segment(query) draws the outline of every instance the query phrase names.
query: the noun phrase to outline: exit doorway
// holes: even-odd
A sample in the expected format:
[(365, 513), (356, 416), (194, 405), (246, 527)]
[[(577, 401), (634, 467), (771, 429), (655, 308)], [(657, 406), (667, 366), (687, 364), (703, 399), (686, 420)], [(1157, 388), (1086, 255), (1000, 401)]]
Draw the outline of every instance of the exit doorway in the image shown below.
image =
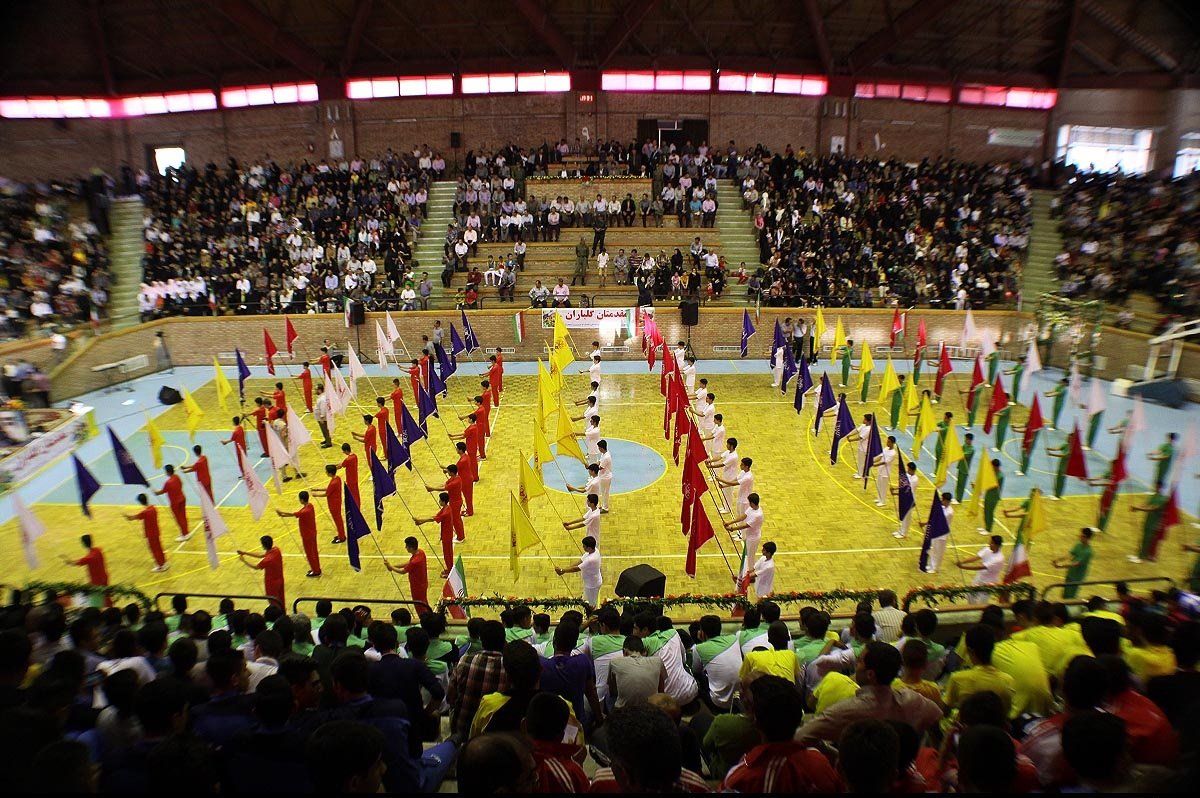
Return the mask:
[(148, 167), (159, 175), (166, 175), (168, 169), (178, 169), (186, 163), (186, 153), (183, 145), (165, 145), (161, 146), (150, 146), (146, 147)]
[(651, 119), (640, 119), (638, 123), (638, 143), (644, 142), (648, 139), (655, 141), (661, 150), (669, 151), (673, 144), (677, 150), (682, 150), (690, 140), (693, 149), (699, 147), (701, 143), (707, 141), (710, 127), (706, 119), (665, 120)]

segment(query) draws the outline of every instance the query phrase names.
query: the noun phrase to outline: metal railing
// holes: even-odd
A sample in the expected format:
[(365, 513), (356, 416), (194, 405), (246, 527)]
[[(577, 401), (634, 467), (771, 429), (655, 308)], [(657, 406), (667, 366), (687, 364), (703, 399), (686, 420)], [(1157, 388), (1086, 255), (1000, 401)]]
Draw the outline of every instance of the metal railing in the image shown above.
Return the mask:
[(1080, 582), (1065, 582), (1053, 583), (1042, 588), (1039, 595), (1039, 599), (1046, 600), (1049, 593), (1054, 590), (1063, 591), (1068, 587), (1079, 587), (1095, 585), (1114, 585), (1121, 583), (1128, 585), (1150, 583), (1165, 583), (1168, 589), (1176, 587), (1176, 580), (1166, 576), (1156, 576), (1125, 579), (1116, 578), (1084, 581)]
[(292, 601), (292, 613), (299, 612), (299, 606), (303, 603), (314, 603), (322, 601), (352, 605), (361, 605), (371, 607), (375, 605), (396, 605), (425, 606), (432, 609), (432, 605), (424, 604), (412, 600), (351, 597), (315, 596), (302, 596)]
[(189, 599), (196, 598), (216, 599), (219, 601), (225, 599), (238, 599), (262, 601), (278, 606), (282, 609), (286, 610), (285, 606), (275, 597), (263, 595), (197, 593), (185, 591), (166, 591), (155, 594), (153, 598), (154, 609), (160, 610), (160, 600), (165, 597), (182, 596)]

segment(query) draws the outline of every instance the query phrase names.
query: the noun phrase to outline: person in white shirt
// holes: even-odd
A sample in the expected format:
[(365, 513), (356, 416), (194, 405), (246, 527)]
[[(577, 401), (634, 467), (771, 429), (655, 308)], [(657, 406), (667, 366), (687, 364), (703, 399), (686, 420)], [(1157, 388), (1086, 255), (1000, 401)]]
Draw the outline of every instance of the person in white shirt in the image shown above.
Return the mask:
[(599, 453), (598, 457), (600, 492), (599, 496), (601, 513), (609, 513), (609, 500), (613, 478), (612, 463), (612, 457), (608, 450), (607, 440), (600, 439), (597, 444)]
[(708, 382), (707, 378), (703, 378), (699, 380), (700, 386), (694, 391), (694, 402), (697, 409), (698, 409), (704, 405), (708, 392), (707, 388)]
[[(949, 539), (949, 534), (931, 539), (930, 553), (925, 572), (931, 574), (936, 573), (940, 568)], [(948, 492), (942, 492), (941, 497), (942, 510), (946, 520), (947, 529), (949, 530), (955, 510), (952, 505), (952, 495)]]
[(695, 359), (691, 357), (685, 357), (685, 361), (682, 370), (682, 374), (687, 392), (690, 395), (694, 394), (696, 377)]
[[(908, 511), (901, 520), (899, 529), (892, 536), (897, 539), (902, 539), (906, 537), (916, 512), (917, 503), (916, 494), (918, 483), (917, 464), (911, 460), (906, 463), (906, 474), (901, 474), (901, 479), (908, 479), (914, 503), (909, 507)], [(893, 486), (891, 490), (893, 494), (898, 495), (900, 491), (899, 486)]]
[(677, 368), (681, 371), (683, 370), (687, 356), (687, 348), (685, 342), (679, 340), (673, 352)]
[(723, 415), (719, 413), (714, 413), (713, 417), (714, 423), (710, 434), (707, 436), (702, 435), (702, 440), (706, 441), (706, 447), (711, 457), (715, 456), (719, 458), (725, 450), (726, 436), (726, 431), (723, 421)]
[(558, 278), (558, 282), (553, 289), (553, 301), (554, 307), (570, 307), (570, 303), (569, 299), (570, 293), (570, 289), (565, 283), (563, 278)]
[(585, 429), (583, 435), (586, 445), (586, 456), (590, 463), (594, 464), (598, 464), (599, 458), (599, 441), (601, 440), (600, 419), (600, 415), (594, 415), (589, 417), (589, 424)]
[(588, 370), (590, 382), (598, 384), (601, 382), (601, 356), (597, 354), (592, 356), (592, 364)]
[(599, 277), (599, 287), (605, 287), (606, 281), (607, 268), (609, 261), (609, 256), (605, 248), (601, 247), (599, 252), (596, 257), (597, 268)]
[(754, 478), (751, 470), (752, 464), (752, 458), (746, 457), (740, 459), (740, 469), (735, 480), (717, 479), (718, 483), (727, 487), (734, 487), (738, 488), (737, 511), (743, 515), (749, 505), (749, 499), (752, 494), (754, 486)]
[[(1005, 556), (1001, 553), (1002, 539), (1001, 535), (992, 535), (988, 545), (980, 550), (975, 554), (957, 563), (960, 569), (977, 571), (972, 583), (972, 585), (987, 585), (1000, 583), (1001, 573), (1005, 563)], [(973, 594), (972, 602), (987, 601), (987, 595), (983, 593)]]
[(705, 462), (711, 468), (722, 466), (721, 477), (717, 480), (722, 486), (721, 490), (724, 499), (726, 512), (732, 512), (734, 505), (734, 493), (738, 470), (739, 458), (737, 450), (738, 442), (736, 438), (730, 438), (726, 441), (724, 453)]
[(567, 573), (579, 572), (582, 578), (583, 590), (583, 598), (586, 605), (593, 608), (597, 606), (599, 593), (603, 583), (601, 568), (601, 559), (596, 538), (589, 535), (582, 539), (583, 553), (580, 559), (574, 564), (565, 568), (555, 568), (556, 573), (561, 576)]
[[(584, 528), (586, 535), (598, 541), (600, 534), (600, 521), (601, 515), (599, 507), (598, 484), (597, 474), (599, 469), (598, 465), (594, 464), (588, 467), (592, 474), (592, 478), (588, 480), (589, 490), (586, 499), (588, 508), (582, 517), (568, 521), (563, 522), (564, 529), (570, 530)], [(584, 490), (567, 485), (569, 491), (576, 492), (582, 492)]]
[(774, 357), (774, 365), (772, 368), (773, 381), (771, 385), (772, 388), (777, 388), (781, 386), (784, 363), (784, 347), (780, 346), (775, 350)]
[[(711, 440), (713, 430), (715, 426), (715, 394), (706, 393), (701, 404), (697, 410), (688, 409), (698, 425), (702, 440)], [(705, 443), (706, 454), (711, 455), (712, 451), (711, 442)]]
[(886, 498), (889, 493), (890, 476), (892, 464), (897, 456), (895, 436), (888, 436), (884, 450), (874, 458), (873, 465), (875, 469), (877, 493), (877, 498), (875, 505), (881, 507), (886, 505)]
[(735, 538), (744, 541), (744, 550), (747, 554), (746, 561), (749, 562), (749, 557), (759, 548), (763, 525), (765, 520), (763, 511), (760, 507), (759, 497), (757, 493), (751, 493), (747, 498), (747, 507), (737, 518), (725, 523), (726, 529), (735, 534)]
[(869, 439), (873, 414), (865, 414), (860, 425), (846, 437), (848, 441), (858, 443), (856, 466), (856, 472), (852, 477), (856, 479), (862, 478), (867, 465), (866, 461), (869, 445)]
[(774, 590), (775, 568), (774, 556), (777, 550), (776, 544), (770, 540), (762, 544), (761, 555), (755, 562), (752, 569), (751, 581), (754, 585), (756, 598), (760, 600), (770, 596)]

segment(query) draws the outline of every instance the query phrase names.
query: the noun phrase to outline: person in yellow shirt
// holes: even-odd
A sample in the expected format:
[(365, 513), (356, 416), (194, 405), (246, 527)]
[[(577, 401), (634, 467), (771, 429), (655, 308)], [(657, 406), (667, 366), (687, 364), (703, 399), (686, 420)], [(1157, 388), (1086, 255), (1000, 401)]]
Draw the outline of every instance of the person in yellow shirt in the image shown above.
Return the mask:
[(1124, 657), (1131, 670), (1144, 684), (1154, 677), (1174, 675), (1177, 670), (1177, 661), (1173, 650), (1167, 645), (1170, 635), (1167, 620), (1164, 616), (1142, 610), (1134, 612), (1130, 617), (1128, 626), (1131, 644), (1123, 650)]
[(928, 664), (928, 646), (920, 639), (908, 639), (901, 648), (902, 668), (900, 675), (891, 683), (893, 688), (899, 690), (906, 689), (911, 690), (934, 702), (944, 711), (945, 706), (942, 700), (941, 691), (936, 682), (925, 679), (924, 674)]
[[(1051, 712), (1053, 699), (1048, 674), (1036, 645), (1031, 642), (1008, 639), (1003, 608), (993, 605), (983, 610), (980, 617), (980, 623), (989, 626), (993, 631), (995, 642), (991, 660), (998, 670), (1011, 677), (1014, 683), (1015, 691), (1010, 707), (1010, 717), (1015, 718), (1026, 713), (1043, 716)], [(959, 645), (960, 656), (966, 657), (965, 638)]]
[(954, 672), (947, 683), (942, 699), (945, 706), (956, 711), (965, 699), (975, 693), (986, 691), (994, 692), (1001, 698), (1006, 714), (1010, 713), (1016, 686), (1011, 676), (998, 670), (991, 662), (996, 640), (992, 627), (981, 624), (970, 628), (964, 636), (967, 656), (973, 667)]
[[(1072, 629), (1067, 628), (1069, 616), (1065, 603), (1035, 602), (1029, 601), (1031, 616), (1027, 616), (1024, 628), (1010, 635), (1010, 640), (1033, 643), (1037, 647), (1043, 663), (1048, 673), (1061, 681), (1067, 665), (1076, 656), (1090, 656), (1091, 652), (1078, 632), (1078, 624)], [(1024, 603), (1020, 601), (1013, 604), (1014, 615), (1018, 615), (1018, 606)]]
[(745, 654), (739, 673), (739, 679), (744, 683), (751, 673), (779, 676), (796, 684), (800, 682), (802, 672), (796, 654), (787, 647), (790, 641), (790, 633), (784, 621), (774, 621), (768, 628), (768, 641), (772, 647), (770, 650), (753, 650)]

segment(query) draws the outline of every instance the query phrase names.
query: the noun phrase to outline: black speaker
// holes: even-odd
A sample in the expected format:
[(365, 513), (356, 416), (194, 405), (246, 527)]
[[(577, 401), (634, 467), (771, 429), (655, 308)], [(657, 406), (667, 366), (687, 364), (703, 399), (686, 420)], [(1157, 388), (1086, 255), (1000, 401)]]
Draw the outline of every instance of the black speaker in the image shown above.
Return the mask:
[(450, 134), (450, 147), (453, 149), (461, 148), (462, 144), (462, 139), (461, 132), (457, 131), (452, 131)]
[(160, 403), (167, 405), (172, 405), (180, 403), (182, 399), (181, 393), (176, 389), (164, 385), (160, 390), (158, 396)]
[(352, 301), (350, 308), (350, 321), (353, 326), (361, 326), (366, 324), (365, 307), (364, 303), (360, 301)]
[(1165, 380), (1157, 380), (1140, 385), (1131, 386), (1128, 392), (1130, 396), (1140, 395), (1146, 400), (1177, 409), (1183, 406), (1187, 401), (1187, 391), (1182, 380)]
[(699, 302), (692, 300), (684, 300), (678, 305), (681, 312), (681, 321), (684, 326), (693, 327), (698, 325), (699, 321)]
[(624, 598), (649, 597), (659, 597), (665, 595), (666, 577), (662, 572), (647, 564), (639, 564), (626, 569), (620, 574), (615, 590), (617, 595)]

